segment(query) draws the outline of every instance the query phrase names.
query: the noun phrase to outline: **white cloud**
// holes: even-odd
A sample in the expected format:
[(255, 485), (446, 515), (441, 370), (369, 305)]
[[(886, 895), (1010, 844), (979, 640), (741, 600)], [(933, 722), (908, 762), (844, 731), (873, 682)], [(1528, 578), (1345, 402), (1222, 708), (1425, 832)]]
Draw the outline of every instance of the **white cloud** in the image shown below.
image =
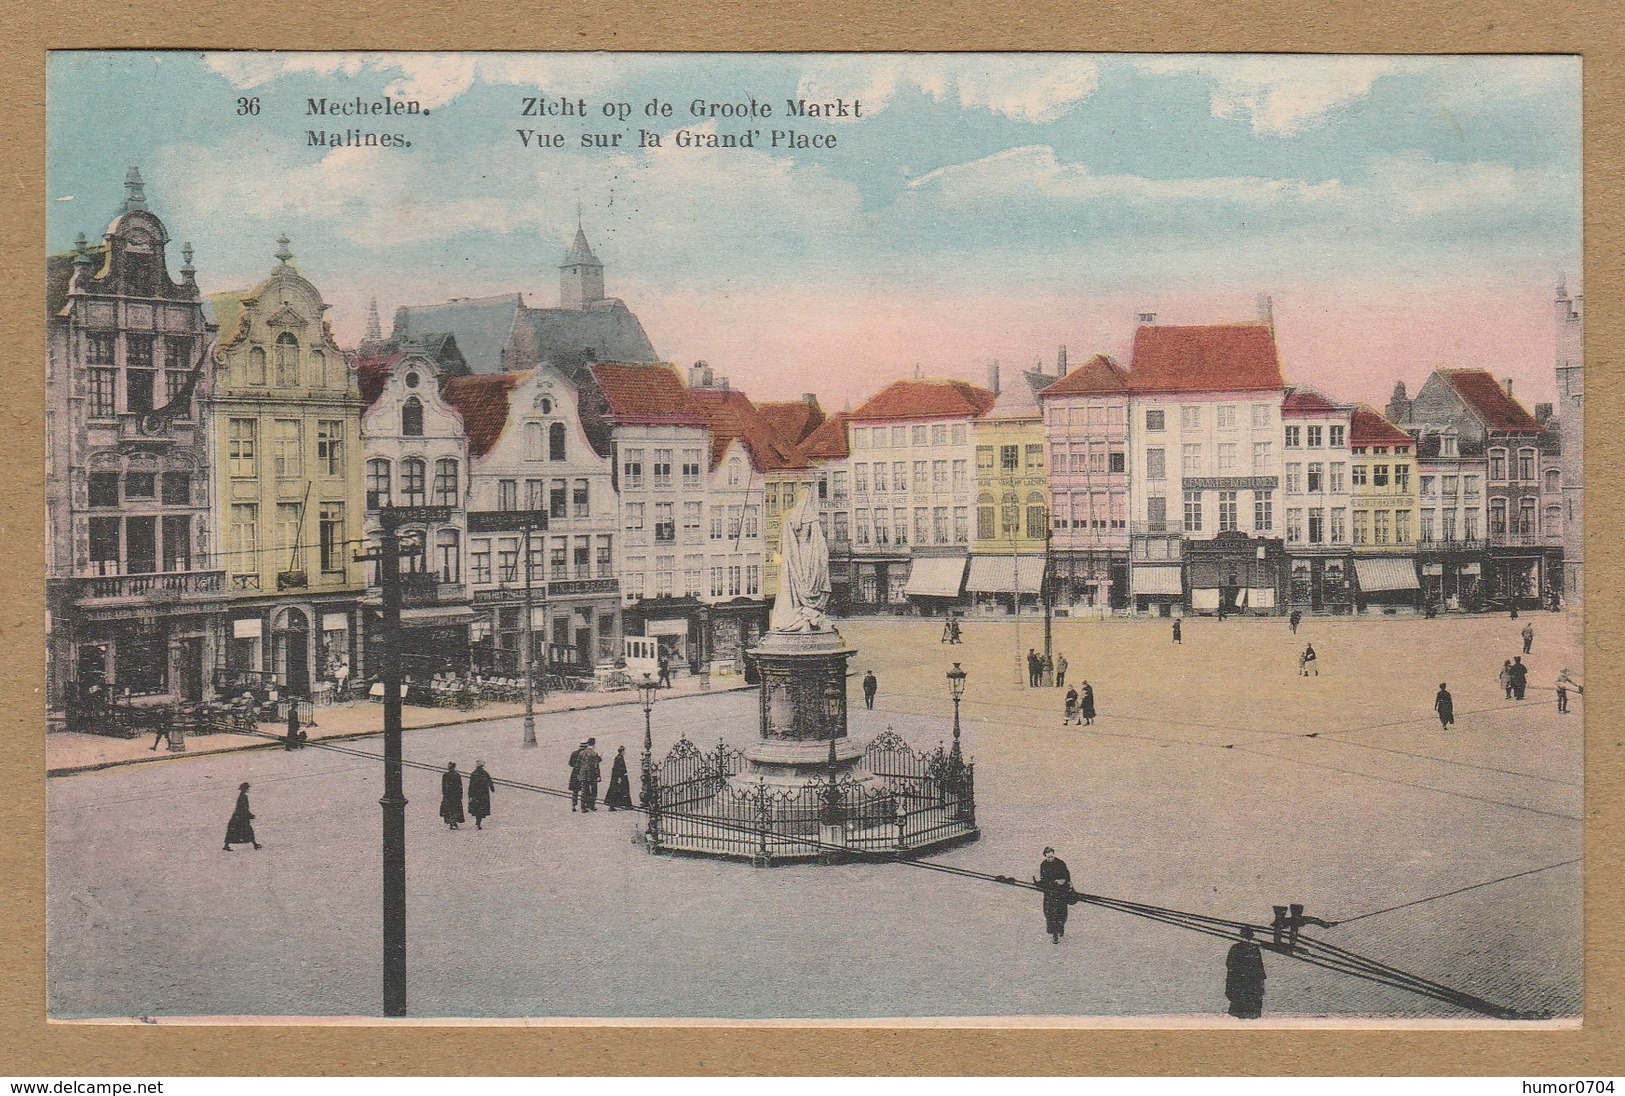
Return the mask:
[(1244, 56), (1198, 56), (1141, 60), (1135, 66), (1142, 75), (1199, 75), (1211, 80), (1210, 107), (1215, 118), (1248, 121), (1256, 134), (1289, 137), (1328, 120), (1330, 114), (1367, 96), (1377, 79), (1401, 70), (1401, 59), (1373, 56), (1248, 55)]
[(962, 108), (986, 110), (1018, 122), (1047, 123), (1063, 116), (1095, 92), (1099, 82), (1098, 66), (1090, 58), (1073, 55), (902, 55), (878, 54), (828, 57), (809, 61), (797, 89), (798, 97), (814, 100), (842, 98), (862, 101), (866, 115), (882, 112), (900, 90), (917, 90), (941, 101), (956, 99)]

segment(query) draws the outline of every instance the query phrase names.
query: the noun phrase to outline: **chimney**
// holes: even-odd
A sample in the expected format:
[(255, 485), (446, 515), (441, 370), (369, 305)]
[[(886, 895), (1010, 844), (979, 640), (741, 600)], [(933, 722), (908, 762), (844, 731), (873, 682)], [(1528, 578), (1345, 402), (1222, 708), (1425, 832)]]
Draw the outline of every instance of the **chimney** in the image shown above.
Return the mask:
[(1506, 393), (1509, 398), (1513, 397), (1513, 380), (1510, 376), (1503, 379)]
[(705, 374), (707, 367), (703, 361), (697, 361), (691, 367), (689, 373), (689, 388), (701, 388), (706, 386)]
[(1552, 418), (1554, 409), (1553, 404), (1549, 403), (1540, 403), (1535, 405), (1534, 412), (1534, 416), (1537, 422), (1542, 426), (1546, 426)]
[(803, 394), (802, 398), (803, 402), (809, 406), (816, 406), (818, 402), (818, 399), (815, 393), (808, 392)]
[(1066, 346), (1063, 344), (1059, 346), (1057, 353), (1057, 377), (1066, 377), (1068, 370), (1067, 350)]
[(1258, 322), (1273, 329), (1273, 305), (1271, 296), (1262, 293), (1257, 296), (1257, 312)]
[(1156, 312), (1141, 312), (1136, 314), (1136, 321), (1138, 325), (1154, 325), (1156, 322)]
[(993, 361), (988, 368), (988, 387), (996, 397), (1000, 394), (1000, 367), (998, 361)]
[(716, 387), (721, 391), (729, 391), (729, 380), (725, 375), (716, 380)]

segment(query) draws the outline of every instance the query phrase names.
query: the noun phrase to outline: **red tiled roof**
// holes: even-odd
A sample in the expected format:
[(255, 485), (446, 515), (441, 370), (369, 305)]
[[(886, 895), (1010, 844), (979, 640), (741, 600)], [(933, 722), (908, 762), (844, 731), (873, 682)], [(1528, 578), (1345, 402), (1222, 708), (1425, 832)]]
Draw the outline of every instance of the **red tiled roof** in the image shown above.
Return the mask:
[(807, 467), (807, 460), (799, 447), (779, 434), (742, 391), (727, 389), (691, 389), (687, 392), (691, 405), (708, 419), (712, 434), (711, 465), (713, 469), (719, 465), (729, 445), (736, 439), (743, 443), (755, 469), (760, 472)]
[(1353, 411), (1350, 429), (1350, 446), (1360, 446), (1409, 445), (1414, 444), (1414, 439), (1405, 431), (1396, 426), (1379, 413), (1367, 406), (1361, 405)]
[(591, 366), (591, 372), (605, 398), (609, 414), (618, 425), (676, 425), (706, 427), (710, 421), (691, 402), (688, 391), (674, 367), (662, 364), (634, 365), (601, 363)]
[(807, 457), (817, 460), (831, 460), (847, 458), (850, 454), (847, 425), (850, 415), (846, 412), (839, 412), (816, 429), (802, 442), (801, 447)]
[(1085, 364), (1071, 371), (1039, 392), (1037, 397), (1041, 400), (1059, 396), (1085, 396), (1127, 394), (1128, 386), (1124, 372), (1110, 357), (1099, 353)]
[(996, 398), (991, 391), (965, 381), (908, 379), (894, 382), (849, 414), (854, 421), (901, 419), (961, 418), (982, 416), (992, 408)]
[(804, 400), (756, 403), (757, 410), (782, 437), (797, 443), (802, 442), (825, 421), (825, 414), (817, 402)]
[(1271, 329), (1266, 325), (1250, 323), (1225, 325), (1177, 326), (1141, 325), (1136, 331), (1128, 382), (1134, 392), (1226, 392), (1280, 390), (1286, 387)]
[(1307, 389), (1298, 388), (1291, 391), (1283, 401), (1282, 410), (1283, 417), (1291, 417), (1295, 415), (1311, 416), (1337, 412), (1339, 408), (1324, 397), (1317, 393)]
[(393, 367), (406, 356), (404, 351), (383, 355), (355, 358), (355, 364), (361, 396), (365, 407), (370, 407), (379, 397)]
[(461, 376), (448, 379), (443, 390), (443, 397), (462, 414), (470, 455), (478, 458), (489, 452), (500, 438), (507, 422), (511, 393), (532, 376), (533, 371)]
[(1546, 432), (1524, 406), (1507, 392), (1491, 373), (1482, 369), (1442, 369), (1437, 372), (1473, 410), (1481, 416), (1492, 430), (1537, 434)]

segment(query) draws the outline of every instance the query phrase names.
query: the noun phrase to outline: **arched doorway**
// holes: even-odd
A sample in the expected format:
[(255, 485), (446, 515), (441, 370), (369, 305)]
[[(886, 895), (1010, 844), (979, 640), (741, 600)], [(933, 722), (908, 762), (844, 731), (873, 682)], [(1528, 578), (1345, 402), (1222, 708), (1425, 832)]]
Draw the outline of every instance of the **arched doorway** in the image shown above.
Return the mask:
[(277, 681), (285, 686), (290, 694), (302, 697), (310, 695), (310, 625), (308, 615), (301, 609), (289, 607), (279, 611), (273, 621), (273, 668)]

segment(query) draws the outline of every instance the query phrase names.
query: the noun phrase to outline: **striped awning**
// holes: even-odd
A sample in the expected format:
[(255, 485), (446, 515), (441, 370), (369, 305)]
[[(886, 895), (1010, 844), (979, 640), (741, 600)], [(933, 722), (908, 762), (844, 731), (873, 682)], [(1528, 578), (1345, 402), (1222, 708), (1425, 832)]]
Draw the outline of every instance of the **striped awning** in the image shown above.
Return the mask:
[(994, 555), (971, 557), (969, 576), (966, 583), (967, 593), (1010, 593), (1037, 594), (1041, 592), (1045, 563), (1043, 556), (1032, 555), (1024, 556)]
[(1148, 565), (1134, 564), (1131, 569), (1131, 591), (1132, 595), (1179, 596), (1183, 595), (1182, 570), (1179, 565)]
[(476, 620), (476, 614), (469, 606), (435, 606), (406, 608), (401, 609), (401, 624), (406, 627), (423, 626), (431, 626), (438, 627), (470, 624)]
[(1416, 572), (1415, 560), (1407, 558), (1388, 559), (1355, 559), (1357, 580), (1362, 591), (1368, 593), (1388, 591), (1416, 590), (1420, 588)]
[(966, 556), (949, 557), (921, 557), (913, 559), (904, 592), (906, 596), (922, 596), (956, 598), (960, 595), (966, 567)]

